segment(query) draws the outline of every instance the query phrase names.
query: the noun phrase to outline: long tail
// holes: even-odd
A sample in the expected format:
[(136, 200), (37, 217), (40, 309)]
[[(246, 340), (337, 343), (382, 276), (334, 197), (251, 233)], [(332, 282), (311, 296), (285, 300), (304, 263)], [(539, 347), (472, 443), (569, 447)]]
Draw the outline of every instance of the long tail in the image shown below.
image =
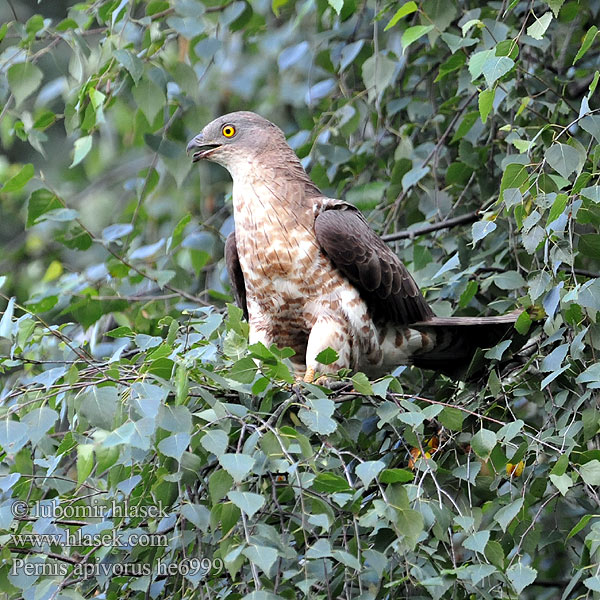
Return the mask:
[(510, 339), (514, 340), (511, 345), (513, 352), (517, 345), (515, 341), (522, 345), (523, 341), (513, 326), (523, 310), (519, 309), (505, 315), (490, 317), (433, 317), (429, 320), (413, 323), (409, 327), (435, 336), (436, 342), (434, 348), (426, 353), (413, 355), (412, 361), (415, 366), (439, 371), (453, 377), (460, 377), (467, 371), (478, 348), (491, 348), (504, 339)]

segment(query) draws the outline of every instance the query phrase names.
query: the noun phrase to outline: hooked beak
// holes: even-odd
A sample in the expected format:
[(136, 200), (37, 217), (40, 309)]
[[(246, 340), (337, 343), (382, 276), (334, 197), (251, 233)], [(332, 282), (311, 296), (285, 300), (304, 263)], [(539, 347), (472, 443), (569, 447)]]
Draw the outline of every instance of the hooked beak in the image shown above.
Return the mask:
[(202, 133), (200, 133), (191, 140), (188, 144), (186, 150), (187, 153), (194, 152), (192, 156), (192, 160), (194, 163), (200, 161), (200, 160), (209, 158), (213, 151), (214, 151), (221, 146), (218, 144), (205, 143)]

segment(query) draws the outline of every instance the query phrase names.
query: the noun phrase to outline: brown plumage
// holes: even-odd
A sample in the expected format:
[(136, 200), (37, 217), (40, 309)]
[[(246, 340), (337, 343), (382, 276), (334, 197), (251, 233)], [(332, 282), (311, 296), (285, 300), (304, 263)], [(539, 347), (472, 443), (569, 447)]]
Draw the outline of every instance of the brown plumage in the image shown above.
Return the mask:
[(208, 159), (223, 165), (232, 174), (235, 230), (227, 239), (225, 255), (235, 299), (250, 323), (250, 341), (293, 347), (296, 369), (310, 381), (316, 370), (323, 370), (315, 357), (328, 346), (337, 351), (338, 359), (329, 369), (348, 368), (375, 376), (388, 372), (399, 364), (412, 364), (457, 376), (466, 369), (477, 348), (493, 346), (504, 337), (511, 335), (519, 311), (498, 317), (436, 317), (412, 277), (399, 259), (374, 232), (357, 208), (343, 201), (325, 197), (310, 179), (279, 128), (256, 114), (243, 111), (222, 116), (210, 123), (187, 145), (195, 160)]

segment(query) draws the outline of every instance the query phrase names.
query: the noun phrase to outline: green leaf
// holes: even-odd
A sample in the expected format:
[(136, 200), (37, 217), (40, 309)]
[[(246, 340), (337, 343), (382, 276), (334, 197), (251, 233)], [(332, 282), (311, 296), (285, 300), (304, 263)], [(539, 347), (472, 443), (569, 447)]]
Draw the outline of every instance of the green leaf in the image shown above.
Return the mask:
[(130, 74), (135, 84), (137, 85), (142, 75), (143, 75), (144, 67), (142, 60), (135, 55), (134, 53), (128, 50), (119, 49), (114, 51), (113, 55), (117, 60)]
[(503, 290), (513, 290), (523, 288), (528, 284), (519, 272), (513, 270), (509, 270), (493, 276), (494, 284)]
[(456, 431), (461, 431), (464, 420), (465, 415), (464, 411), (451, 407), (444, 407), (442, 411), (437, 418), (441, 424), (451, 430)]
[(348, 482), (344, 477), (330, 473), (319, 473), (313, 481), (312, 487), (316, 492), (331, 493), (346, 491), (350, 489)]
[(461, 68), (466, 62), (466, 55), (463, 53), (457, 53), (452, 55), (440, 66), (438, 74), (434, 82), (437, 82), (444, 78), (447, 75)]
[(128, 223), (116, 223), (107, 227), (102, 230), (102, 238), (104, 241), (111, 242), (115, 241), (131, 233), (134, 229), (132, 224)]
[(280, 9), (285, 6), (287, 5), (290, 0), (272, 0), (271, 7), (271, 8), (273, 12), (276, 17), (279, 17), (280, 13)]
[(579, 123), (582, 129), (583, 129), (590, 134), (600, 143), (600, 115), (586, 115)]
[(527, 311), (523, 311), (519, 316), (516, 321), (514, 326), (516, 330), (519, 334), (524, 335), (528, 332), (532, 324), (532, 320), (530, 316)]
[(466, 288), (462, 293), (459, 300), (459, 307), (464, 308), (469, 305), (470, 302), (474, 297), (478, 291), (479, 287), (478, 283), (474, 280), (470, 280), (467, 284)]
[(479, 94), (478, 99), (478, 104), (481, 121), (484, 125), (492, 109), (495, 96), (495, 88), (482, 90)]
[(545, 152), (545, 158), (548, 164), (564, 178), (568, 179), (571, 174), (578, 169), (580, 160), (579, 154), (576, 149), (566, 144), (559, 143), (555, 143)]
[(355, 389), (358, 393), (366, 395), (373, 395), (373, 390), (371, 385), (368, 379), (364, 373), (359, 372), (354, 375), (351, 379)]
[(594, 514), (585, 514), (579, 521), (571, 530), (567, 536), (567, 540), (574, 536), (586, 527), (586, 526), (591, 519), (599, 517), (600, 515)]
[(255, 459), (247, 454), (229, 453), (218, 457), (219, 462), (224, 469), (230, 474), (236, 483), (240, 483), (250, 472), (255, 464)]
[(205, 505), (197, 504), (184, 503), (181, 508), (181, 515), (193, 524), (204, 533), (208, 531), (210, 524), (210, 512)]
[(26, 424), (7, 418), (0, 419), (0, 446), (5, 453), (12, 454), (16, 453), (29, 441), (28, 428)]
[(344, 5), (344, 0), (328, 0), (329, 5), (333, 8), (338, 15), (339, 15)]
[(397, 468), (393, 468), (391, 469), (386, 469), (382, 470), (379, 476), (379, 480), (383, 483), (387, 484), (396, 483), (405, 483), (414, 480), (414, 473), (405, 469)]
[(547, 226), (558, 218), (562, 215), (567, 205), (568, 199), (567, 194), (558, 194), (550, 210), (547, 221)]
[(484, 564), (476, 564), (467, 566), (462, 572), (467, 575), (471, 580), (474, 585), (476, 585), (485, 578), (490, 576), (497, 572), (497, 568), (493, 565), (482, 563)]
[(337, 352), (329, 347), (317, 354), (315, 360), (321, 364), (325, 365), (329, 365), (333, 363), (338, 360), (339, 356)]
[(582, 234), (579, 238), (578, 249), (580, 253), (586, 256), (599, 260), (600, 258), (600, 235), (593, 233), (595, 234)]
[[(281, 596), (268, 591), (262, 590), (255, 591), (243, 596), (242, 600), (283, 600), (285, 599)], [(273, 4), (283, 1), (285, 4), (289, 0), (273, 0)]]
[(566, 470), (569, 465), (569, 454), (562, 454), (558, 459), (551, 470), (551, 474), (560, 475), (565, 474)]
[(93, 139), (91, 135), (87, 135), (80, 138), (75, 141), (74, 146), (74, 155), (73, 160), (70, 166), (72, 168), (80, 163), (88, 154), (92, 147), (92, 143)]
[(579, 469), (582, 478), (585, 483), (591, 486), (600, 486), (600, 460), (594, 459), (580, 466)]
[(17, 108), (19, 108), (20, 104), (38, 88), (43, 78), (43, 73), (36, 65), (27, 62), (23, 62), (12, 65), (7, 72), (7, 78), (10, 89), (15, 98)]
[(447, 29), (455, 20), (457, 16), (457, 9), (454, 2), (448, 2), (444, 0), (425, 0), (421, 3), (420, 8), (422, 13), (421, 20), (422, 23), (433, 23), (434, 29), (429, 36), (433, 45), (439, 34)]
[(157, 421), (158, 426), (167, 431), (174, 433), (190, 433), (192, 430), (192, 416), (189, 410), (186, 406), (178, 406), (162, 403), (163, 401), (160, 395), (161, 390), (156, 394), (157, 398), (161, 398), (161, 402), (159, 406)]
[(474, 81), (482, 74), (483, 70), (483, 66), (487, 60), (495, 57), (494, 50), (486, 50), (478, 52), (471, 54), (469, 61), (469, 66), (468, 68), (471, 75), (471, 80)]
[(535, 21), (527, 29), (527, 34), (531, 37), (537, 40), (541, 40), (542, 39), (552, 20), (552, 13), (548, 11), (538, 19), (534, 12), (533, 14)]
[(405, 540), (411, 550), (415, 547), (420, 536), (424, 528), (424, 520), (422, 514), (415, 510), (402, 508), (397, 510), (396, 526), (399, 532), (404, 536)]
[(596, 70), (593, 77), (592, 81), (589, 86), (589, 92), (588, 97), (591, 97), (595, 92), (598, 82), (600, 79), (600, 71)]
[(332, 556), (332, 553), (330, 541), (327, 539), (321, 538), (316, 541), (306, 552), (306, 557), (310, 559), (317, 559), (324, 558)]
[(160, 441), (157, 448), (165, 455), (174, 458), (178, 461), (180, 461), (183, 454), (189, 445), (192, 437), (187, 433), (176, 433)]
[(5, 193), (14, 192), (21, 190), (34, 175), (34, 169), (33, 164), (29, 163), (24, 165), (18, 173), (12, 177), (2, 186), (1, 191)]
[(523, 590), (534, 582), (537, 576), (537, 570), (528, 566), (524, 566), (520, 562), (513, 565), (507, 569), (506, 574), (512, 586), (517, 594), (521, 594)]
[(577, 53), (573, 61), (573, 65), (585, 55), (592, 45), (598, 33), (598, 28), (596, 25), (592, 25), (588, 30), (585, 35), (580, 48)]
[(79, 411), (89, 422), (91, 425), (108, 430), (112, 429), (115, 416), (119, 402), (119, 394), (117, 388), (111, 385), (102, 387), (94, 386), (89, 387), (81, 394), (80, 399)]
[(568, 474), (564, 474), (560, 475), (550, 474), (549, 478), (552, 483), (560, 492), (564, 497), (568, 491), (574, 484), (572, 478)]
[(167, 243), (167, 252), (169, 252), (176, 248), (182, 241), (185, 228), (191, 220), (191, 214), (188, 213), (180, 219), (173, 230), (173, 232)]
[(526, 165), (516, 163), (512, 163), (507, 166), (502, 177), (500, 189), (500, 199), (506, 201), (504, 194), (506, 189), (520, 188), (528, 179), (528, 173)]
[(94, 446), (91, 444), (79, 444), (77, 447), (77, 480), (79, 485), (86, 481), (92, 471), (94, 464)]
[(434, 29), (434, 25), (418, 25), (416, 26), (410, 27), (404, 31), (401, 40), (403, 51), (405, 51), (407, 47), (423, 36), (425, 35)]
[(418, 10), (417, 3), (411, 0), (399, 8), (393, 16), (385, 27), (384, 31), (388, 30), (394, 26), (404, 17)]
[(505, 533), (511, 521), (515, 518), (522, 508), (524, 503), (523, 497), (516, 500), (498, 510), (494, 516), (494, 519), (499, 525)]
[(235, 363), (227, 375), (229, 378), (242, 383), (253, 383), (257, 369), (257, 364), (252, 358), (244, 357)]
[(457, 52), (460, 48), (466, 47), (477, 44), (477, 40), (472, 38), (466, 38), (445, 32), (446, 33), (442, 33), (441, 38), (448, 46), (450, 50), (453, 54)]
[(423, 167), (417, 167), (410, 170), (403, 175), (401, 183), (403, 191), (406, 191), (418, 183), (422, 178), (426, 176), (430, 169), (428, 166)]
[(150, 79), (146, 78), (140, 80), (138, 84), (131, 90), (136, 103), (145, 115), (148, 122), (152, 122), (157, 114), (166, 104), (166, 99), (162, 88), (160, 87)]
[(501, 360), (504, 353), (508, 348), (511, 344), (511, 339), (505, 340), (499, 343), (495, 346), (485, 352), (484, 357), (493, 360)]
[(451, 143), (458, 141), (464, 137), (471, 129), (479, 117), (479, 113), (476, 111), (471, 111), (464, 115), (453, 136), (450, 142)]
[(396, 71), (397, 63), (383, 55), (375, 54), (364, 61), (362, 68), (362, 78), (368, 93), (369, 102), (373, 102), (392, 82)]
[(578, 383), (589, 383), (600, 382), (600, 361), (592, 364), (585, 370), (577, 376), (576, 381)]
[(229, 442), (229, 438), (226, 432), (219, 429), (209, 430), (200, 438), (200, 444), (209, 452), (211, 452), (218, 457), (222, 456), (226, 452)]
[(586, 578), (587, 579), (583, 580), (583, 584), (589, 589), (595, 592), (600, 592), (600, 576), (597, 575)]
[(307, 399), (307, 408), (302, 408), (298, 413), (299, 418), (310, 430), (322, 435), (327, 435), (333, 433), (337, 428), (337, 423), (331, 418), (335, 409), (335, 404), (332, 400), (325, 398)]
[(488, 459), (497, 442), (496, 434), (492, 431), (482, 428), (474, 435), (471, 441), (471, 446), (476, 454), (481, 458), (485, 460)]
[(554, 14), (555, 18), (558, 18), (560, 10), (565, 0), (545, 0), (548, 5), (552, 10)]
[(251, 492), (231, 491), (226, 495), (236, 506), (250, 518), (252, 518), (256, 512), (261, 509), (265, 502), (264, 496)]
[(512, 69), (515, 63), (512, 59), (506, 56), (494, 56), (487, 59), (482, 66), (482, 72), (489, 88), (491, 88), (495, 81), (502, 77)]
[(472, 236), (474, 244), (480, 240), (484, 238), (490, 233), (494, 231), (497, 227), (493, 221), (482, 220), (477, 222), (472, 225)]
[(243, 550), (243, 554), (253, 563), (257, 565), (265, 574), (269, 575), (271, 568), (277, 559), (279, 554), (276, 549), (266, 546), (253, 544)]
[(463, 545), (466, 549), (483, 554), (484, 554), (487, 545), (489, 540), (490, 534), (490, 530), (483, 530), (475, 533), (471, 535), (463, 541)]
[(213, 471), (209, 477), (208, 484), (208, 488), (211, 501), (214, 504), (218, 503), (221, 499), (225, 497), (230, 490), (233, 484), (233, 479), (227, 472), (221, 469)]
[(541, 371), (546, 372), (557, 371), (561, 367), (562, 363), (567, 355), (569, 348), (569, 344), (565, 343), (558, 346), (551, 352), (545, 356), (540, 366)]
[[(41, 440), (49, 429), (53, 427), (59, 416), (57, 412), (45, 406), (32, 410), (21, 418), (21, 422), (25, 424), (28, 428), (30, 441), (35, 445)], [(52, 372), (51, 378), (53, 384), (67, 370), (62, 368), (57, 368), (60, 373), (52, 373), (56, 369), (45, 372), (48, 374)], [(47, 390), (50, 385), (46, 385)]]
[(584, 188), (580, 192), (582, 196), (590, 200), (595, 203), (600, 203), (600, 185), (596, 185)]
[(356, 474), (361, 480), (365, 488), (368, 487), (372, 480), (376, 478), (379, 473), (384, 469), (385, 465), (384, 461), (378, 460), (373, 461), (366, 461), (358, 465), (355, 470)]

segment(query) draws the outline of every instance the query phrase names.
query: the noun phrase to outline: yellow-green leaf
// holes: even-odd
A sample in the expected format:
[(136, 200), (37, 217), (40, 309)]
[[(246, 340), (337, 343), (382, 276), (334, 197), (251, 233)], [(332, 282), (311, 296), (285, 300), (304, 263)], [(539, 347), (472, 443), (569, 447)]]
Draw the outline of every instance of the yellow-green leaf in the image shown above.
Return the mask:
[(385, 27), (384, 31), (386, 31), (394, 26), (404, 17), (418, 10), (417, 3), (411, 0), (399, 8)]

